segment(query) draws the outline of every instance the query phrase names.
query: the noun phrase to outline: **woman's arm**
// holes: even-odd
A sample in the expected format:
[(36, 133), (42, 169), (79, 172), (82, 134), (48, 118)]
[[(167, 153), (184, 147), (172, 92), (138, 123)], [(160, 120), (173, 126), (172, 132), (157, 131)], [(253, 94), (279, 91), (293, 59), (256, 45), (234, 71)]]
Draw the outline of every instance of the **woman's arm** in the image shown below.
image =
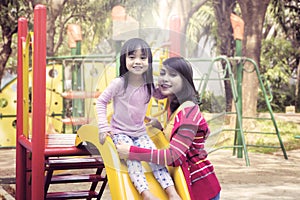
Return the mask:
[(133, 146), (130, 147), (130, 152), (128, 158), (129, 159), (134, 160), (138, 160), (150, 162), (161, 165), (179, 166), (182, 162), (186, 160), (186, 155), (187, 151), (190, 147), (193, 141), (193, 139), (197, 131), (197, 127), (187, 126), (181, 126), (171, 139), (169, 148), (165, 149), (150, 149)]
[(120, 157), (125, 158), (128, 156), (128, 159), (144, 161), (150, 162), (162, 165), (178, 166), (186, 160), (187, 151), (191, 146), (195, 138), (195, 136), (198, 130), (199, 124), (204, 120), (200, 112), (197, 112), (197, 110), (189, 109), (179, 113), (175, 118), (175, 127), (177, 119), (177, 125), (178, 127), (173, 134), (171, 139), (169, 148), (165, 149), (150, 149), (137, 147), (135, 146), (117, 145), (117, 149), (120, 155)]

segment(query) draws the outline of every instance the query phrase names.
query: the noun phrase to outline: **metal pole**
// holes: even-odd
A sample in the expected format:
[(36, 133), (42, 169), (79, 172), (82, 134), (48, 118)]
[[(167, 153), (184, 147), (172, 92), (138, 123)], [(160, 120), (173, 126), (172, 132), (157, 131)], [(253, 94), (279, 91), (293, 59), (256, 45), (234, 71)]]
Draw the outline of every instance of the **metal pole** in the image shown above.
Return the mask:
[[(82, 71), (82, 61), (80, 62), (74, 62), (74, 66), (72, 66), (72, 90), (74, 91), (78, 91), (84, 90), (84, 86), (82, 80), (83, 76)], [(73, 99), (72, 102), (72, 116), (75, 117), (84, 117), (84, 99)], [(76, 41), (76, 50), (74, 51), (72, 51), (72, 55), (80, 55), (81, 53), (81, 41), (77, 40), (79, 41)], [(76, 125), (78, 126), (72, 126), (73, 133), (75, 133), (78, 129), (80, 126)]]
[[(237, 105), (238, 103), (237, 109), (239, 110), (241, 118), (242, 118), (243, 114), (242, 101), (242, 90), (243, 72), (243, 66), (242, 61), (238, 61), (237, 68)], [(240, 148), (240, 145), (243, 145), (242, 138), (241, 134), (242, 134), (241, 128), (242, 130), (243, 126), (242, 119), (240, 123), (239, 124), (238, 119), (236, 119), (237, 140), (237, 145), (239, 145), (239, 146), (237, 149), (237, 156), (238, 158), (242, 158), (243, 156), (243, 150), (241, 146)], [(236, 44), (236, 56), (242, 56), (242, 41), (238, 39), (235, 40)]]
[(17, 88), (17, 126), (16, 139), (17, 137), (16, 144), (16, 199), (20, 200), (26, 198), (26, 149), (20, 144), (18, 139), (23, 133), (23, 90), (22, 86), (23, 80), (23, 50), (22, 45), (25, 40), (28, 30), (28, 22), (26, 18), (22, 17), (18, 19), (18, 67), (17, 71), (18, 75)]
[(44, 153), (45, 149), (45, 134), (46, 132), (45, 127), (46, 105), (46, 23), (47, 13), (45, 5), (36, 5), (34, 9), (34, 43), (33, 72), (33, 84), (32, 88), (33, 94), (32, 110), (33, 108), (32, 117), (32, 190), (32, 200), (39, 200), (44, 199), (44, 181), (45, 177), (44, 173), (45, 167), (44, 165), (45, 161)]
[(171, 17), (170, 22), (170, 44), (169, 57), (180, 56), (181, 54), (181, 47), (180, 40), (181, 42), (180, 30), (181, 32), (180, 28), (181, 24), (180, 23), (180, 17), (179, 17), (176, 15), (175, 15)]
[[(242, 92), (243, 72), (243, 65), (241, 61), (239, 59), (237, 66), (237, 105), (236, 109), (237, 114), (236, 123), (236, 131), (234, 144), (238, 143), (238, 158), (242, 158), (243, 156), (243, 148), (246, 148), (242, 138), (243, 137), (242, 132), (243, 126), (242, 121), (243, 111), (242, 113), (243, 108), (242, 99)], [(242, 43), (244, 32), (244, 22), (239, 16), (232, 14), (231, 14), (230, 18), (232, 27), (233, 29), (234, 37), (236, 44), (236, 56), (241, 57), (242, 55)], [(235, 152), (235, 147), (234, 149), (234, 154)], [(243, 147), (240, 146), (242, 145)]]

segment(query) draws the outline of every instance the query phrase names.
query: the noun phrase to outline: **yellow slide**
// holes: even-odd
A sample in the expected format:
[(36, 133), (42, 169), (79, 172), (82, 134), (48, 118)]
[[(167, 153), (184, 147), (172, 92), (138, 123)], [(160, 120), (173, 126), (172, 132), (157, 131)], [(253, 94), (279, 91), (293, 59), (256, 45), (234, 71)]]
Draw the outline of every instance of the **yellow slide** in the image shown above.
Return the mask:
[[(98, 149), (102, 157), (105, 167), (109, 185), (111, 196), (113, 200), (137, 200), (142, 199), (135, 188), (130, 179), (127, 171), (127, 167), (125, 163), (120, 160), (114, 144), (112, 140), (108, 137), (103, 145), (100, 144), (98, 137), (98, 127), (94, 125), (85, 125), (80, 127), (77, 133), (81, 140), (92, 144)], [(179, 194), (183, 200), (190, 200), (190, 198), (188, 190), (182, 171), (180, 167), (168, 167), (169, 171), (174, 180), (176, 188)], [(157, 196), (158, 198), (163, 200), (168, 199), (167, 195), (160, 185), (156, 180), (152, 173), (150, 168), (147, 163), (143, 163), (145, 170), (146, 178), (148, 182), (149, 186), (151, 192)], [(156, 144), (158, 148), (168, 145), (168, 143), (163, 134), (159, 131), (154, 131), (158, 129), (149, 129), (148, 132), (151, 138)]]

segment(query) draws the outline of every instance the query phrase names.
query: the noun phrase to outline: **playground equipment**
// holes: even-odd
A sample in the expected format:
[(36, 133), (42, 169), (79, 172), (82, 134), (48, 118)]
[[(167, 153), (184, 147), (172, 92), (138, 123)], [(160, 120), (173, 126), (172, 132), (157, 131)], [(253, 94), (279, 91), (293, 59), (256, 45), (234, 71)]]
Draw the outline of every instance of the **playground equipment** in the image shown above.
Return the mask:
[[(106, 176), (102, 173), (104, 166), (99, 156), (95, 156), (91, 157), (91, 153), (86, 149), (82, 149), (74, 147), (75, 134), (54, 134), (46, 135), (46, 39), (45, 35), (46, 25), (46, 8), (41, 5), (37, 5), (34, 10), (34, 31), (33, 35), (27, 31), (27, 20), (23, 18), (18, 19), (18, 63), (17, 102), (17, 132), (16, 155), (16, 199), (56, 199), (79, 198), (96, 198), (100, 199), (107, 182)], [(75, 182), (90, 182), (91, 186), (87, 190), (81, 191), (67, 191), (48, 193), (49, 184), (53, 184), (74, 183)], [(84, 174), (81, 176), (68, 175), (60, 176), (53, 175), (56, 170), (86, 169), (87, 168), (96, 170), (94, 174)], [(32, 85), (31, 96), (29, 94), (29, 84), (31, 80), (29, 76), (29, 60), (30, 58), (28, 48), (31, 44), (33, 49)], [(97, 183), (103, 183), (98, 192), (96, 192)], [(32, 118), (29, 120), (29, 113), (32, 113)], [(75, 158), (69, 156), (81, 156)]]
[[(237, 57), (229, 58), (225, 56), (221, 56), (214, 58), (211, 62), (211, 66), (207, 73), (205, 73), (201, 79), (200, 87), (199, 91), (201, 100), (203, 99), (206, 92), (207, 85), (210, 81), (221, 80), (226, 80), (230, 81), (232, 91), (233, 95), (233, 100), (235, 108), (235, 111), (229, 112), (224, 111), (214, 114), (207, 120), (210, 126), (214, 126), (214, 123), (218, 121), (222, 123), (224, 118), (228, 117), (235, 119), (234, 126), (228, 128), (222, 125), (217, 129), (211, 133), (212, 135), (231, 132), (234, 132), (234, 140), (233, 145), (215, 147), (211, 150), (209, 152), (217, 151), (218, 149), (229, 148), (233, 148), (233, 154), (237, 154), (237, 158), (245, 158), (246, 165), (249, 166), (250, 164), (250, 160), (248, 154), (248, 147), (273, 148), (279, 148), (282, 150), (284, 158), (287, 159), (288, 158), (285, 150), (284, 145), (281, 139), (280, 133), (271, 107), (270, 102), (273, 98), (268, 96), (256, 63), (251, 59), (243, 57)], [(261, 90), (264, 96), (270, 116), (269, 118), (254, 118), (243, 116), (242, 112), (241, 99), (241, 83), (242, 79), (237, 82), (235, 77), (240, 75), (232, 73), (232, 65), (231, 63), (236, 61), (239, 63), (250, 62), (253, 66), (253, 71), (257, 74)], [(252, 144), (245, 139), (245, 134), (256, 134), (263, 135), (261, 134), (273, 135), (277, 137), (280, 146), (274, 146), (260, 145)], [(245, 130), (243, 126), (243, 122), (251, 119), (260, 121), (264, 120), (268, 120), (272, 122), (274, 127), (274, 132), (263, 132), (259, 130), (251, 131)], [(214, 63), (220, 62), (218, 61), (224, 61), (226, 64), (225, 69), (221, 70), (221, 75), (219, 78), (215, 78), (211, 77), (213, 70)], [(240, 72), (242, 73), (243, 64), (236, 67), (241, 68)], [(225, 77), (227, 73), (228, 77)], [(268, 94), (272, 95), (270, 92)], [(208, 142), (210, 139), (208, 137)]]
[[(89, 125), (85, 125), (80, 127), (77, 133), (81, 140), (86, 142), (91, 143), (98, 149), (100, 153), (104, 163), (110, 189), (112, 199), (142, 199), (132, 183), (128, 174), (127, 167), (125, 163), (121, 161), (119, 157), (114, 144), (111, 139), (112, 138), (107, 138), (103, 146), (99, 143), (98, 130), (97, 126)], [(183, 173), (180, 167), (172, 168), (170, 166), (169, 171), (174, 180), (175, 186), (181, 198), (186, 200), (190, 199), (189, 192), (185, 180)], [(168, 199), (166, 194), (154, 177), (150, 167), (146, 163), (142, 163), (144, 164), (146, 178), (149, 184), (149, 189), (154, 195), (160, 199)], [(162, 148), (166, 146), (168, 142), (163, 134), (158, 130), (153, 129), (148, 131), (148, 133), (158, 148)]]
[[(100, 198), (107, 183), (117, 185), (122, 196), (137, 197), (134, 189), (130, 184), (126, 173), (111, 170), (112, 165), (109, 160), (112, 159), (119, 169), (124, 169), (117, 157), (109, 156), (102, 161), (102, 158), (91, 153), (88, 149), (75, 147), (74, 143), (76, 134), (47, 134), (46, 120), (57, 120), (56, 117), (63, 121), (61, 114), (60, 108), (47, 115), (48, 104), (51, 105), (51, 96), (47, 96), (46, 66), (48, 59), (50, 67), (47, 74), (56, 74), (54, 69), (69, 63), (77, 69), (76, 73), (77, 79), (73, 81), (77, 83), (76, 94), (62, 89), (51, 90), (52, 94), (56, 94), (65, 99), (78, 100), (80, 96), (92, 98), (97, 96), (101, 90), (95, 90), (86, 92), (82, 89), (89, 86), (79, 81), (83, 75), (81, 70), (84, 63), (84, 58), (78, 55), (57, 59), (55, 64), (52, 58), (46, 58), (46, 43), (45, 39), (46, 9), (43, 5), (36, 5), (34, 12), (34, 34), (29, 34), (27, 28), (27, 21), (24, 17), (19, 19), (18, 40), (18, 55), (17, 112), (16, 164), (16, 193), (17, 199), (32, 199), (36, 200), (45, 199), (90, 198)], [(269, 102), (256, 63), (250, 59), (241, 57), (229, 58), (222, 56), (212, 60), (210, 69), (201, 80), (200, 94), (201, 98), (205, 94), (208, 82), (210, 81), (214, 63), (223, 60), (227, 63), (223, 74), (228, 74), (234, 96), (235, 113), (223, 113), (215, 115), (210, 121), (232, 114), (236, 116), (236, 124), (234, 129), (230, 130), (221, 128), (218, 132), (235, 131), (234, 145), (229, 147), (238, 152), (238, 157), (245, 156), (246, 165), (250, 165), (247, 149), (247, 145), (244, 135), (242, 110), (240, 106), (241, 98), (240, 88), (238, 88), (242, 81), (241, 77), (235, 80), (230, 61), (251, 62), (257, 75), (270, 112), (272, 121), (276, 130), (275, 134), (278, 138), (286, 159), (286, 154)], [(63, 122), (80, 127), (77, 134), (84, 140), (92, 144), (102, 153), (106, 155), (116, 155), (112, 143), (108, 139), (103, 148), (96, 140), (97, 127), (89, 125), (82, 126), (80, 125), (92, 122), (89, 120), (80, 120), (87, 115), (83, 112), (90, 103), (83, 103), (77, 100), (75, 112), (77, 119), (68, 119)], [(90, 188), (85, 191), (62, 192), (48, 193), (49, 184), (70, 183), (74, 182), (91, 182)], [(84, 175), (80, 177), (68, 176), (56, 177), (54, 171), (56, 170), (77, 169), (89, 168), (96, 169), (93, 175)], [(29, 73), (29, 47), (32, 43), (33, 53), (32, 82)], [(180, 170), (170, 169), (177, 183), (180, 179)], [(176, 185), (180, 194), (187, 200), (184, 185)], [(158, 189), (152, 177), (147, 175), (153, 189)], [(165, 194), (159, 190), (157, 194), (165, 199)], [(108, 171), (108, 179), (102, 172), (104, 168)], [(32, 92), (29, 96), (29, 84), (32, 84)], [(98, 192), (94, 189), (100, 183), (102, 183)], [(178, 45), (172, 52), (180, 52)], [(243, 72), (240, 64), (238, 72)], [(119, 193), (112, 191), (114, 196)], [(30, 119), (28, 113), (33, 113)], [(46, 183), (44, 186), (45, 175), (46, 173)], [(226, 80), (225, 75), (221, 80)], [(70, 133), (74, 133), (73, 127)], [(65, 108), (64, 102), (61, 106)], [(177, 40), (173, 38), (173, 42)]]
[[(225, 56), (221, 56), (216, 58), (212, 60), (211, 66), (201, 81), (200, 98), (202, 99), (205, 93), (206, 87), (209, 81), (214, 79), (210, 78), (213, 70), (213, 65), (215, 62), (222, 61), (226, 63), (224, 68), (223, 73), (219, 80), (226, 80), (230, 81), (234, 104), (235, 108), (235, 112), (224, 112), (214, 117), (210, 120), (208, 122), (215, 119), (226, 116), (235, 116), (235, 128), (222, 128), (219, 132), (223, 132), (234, 131), (234, 144), (231, 146), (222, 146), (214, 149), (213, 152), (221, 148), (233, 148), (233, 154), (237, 153), (237, 157), (240, 158), (245, 157), (246, 165), (249, 166), (250, 162), (248, 155), (248, 147), (273, 148), (279, 148), (282, 150), (284, 158), (288, 159), (284, 145), (281, 138), (280, 134), (273, 112), (270, 102), (272, 101), (272, 94), (269, 87), (268, 94), (264, 85), (263, 80), (263, 76), (261, 76), (257, 65), (255, 61), (249, 58), (242, 57), (242, 42), (243, 36), (244, 22), (239, 17), (232, 14), (231, 17), (231, 21), (234, 31), (234, 36), (236, 43), (236, 56), (231, 58)], [(242, 101), (242, 91), (243, 73), (255, 73), (258, 79), (260, 88), (264, 97), (269, 112), (270, 118), (260, 118), (243, 116)], [(248, 143), (245, 139), (245, 134), (274, 135), (278, 138), (279, 146), (269, 146), (262, 144), (260, 145)], [(266, 120), (271, 121), (274, 127), (274, 132), (263, 132), (259, 130), (250, 131), (248, 130), (244, 130), (243, 122), (247, 120), (254, 120), (261, 121)], [(254, 67), (251, 71), (244, 69), (244, 64), (248, 62)], [(232, 70), (232, 66), (236, 66), (236, 73), (234, 74)], [(237, 63), (234, 65), (231, 63)]]
[[(83, 56), (72, 56), (50, 57), (47, 58), (46, 73), (46, 114), (47, 116), (46, 121), (47, 133), (74, 133), (80, 125), (92, 122), (94, 117), (93, 109), (95, 102), (95, 98), (103, 91), (110, 81), (115, 77), (116, 71), (116, 67), (112, 63), (114, 59), (111, 55)], [(17, 93), (17, 78), (14, 78), (3, 87), (0, 96), (0, 148), (15, 147), (16, 143), (16, 115)], [(72, 67), (78, 65), (81, 69), (82, 77), (75, 75), (83, 80), (75, 84), (71, 77), (68, 80), (66, 73), (68, 73)], [(32, 84), (31, 79), (33, 70), (29, 69), (29, 90), (31, 90)], [(73, 85), (79, 85), (80, 89), (72, 89)], [(31, 92), (29, 92), (29, 96), (32, 96)], [(30, 44), (28, 40), (27, 44)]]
[[(94, 56), (70, 55), (72, 56), (50, 57), (46, 58), (47, 63), (46, 68), (46, 115), (47, 133), (74, 133), (80, 125), (90, 123), (94, 117), (93, 108), (95, 103), (94, 100), (115, 76), (116, 72), (116, 67), (112, 64), (115, 59), (112, 55), (100, 55)], [(16, 143), (16, 114), (17, 92), (17, 78), (14, 78), (2, 88), (2, 93), (0, 93), (0, 148), (5, 147), (15, 147)], [(31, 90), (32, 84), (32, 69), (29, 67), (29, 90)], [(27, 37), (26, 48), (30, 49), (30, 37)], [(32, 96), (31, 91), (28, 96)], [(76, 80), (71, 77), (76, 77)], [(27, 60), (31, 59), (26, 57)], [(72, 69), (74, 72), (71, 74)]]
[[(0, 133), (0, 147), (15, 147), (16, 143), (16, 115), (17, 93), (17, 78), (14, 78), (9, 82), (2, 88), (2, 92), (0, 96), (2, 104), (1, 105)], [(62, 111), (63, 105), (62, 98), (59, 94), (62, 90), (61, 86), (62, 74), (62, 66), (57, 64), (47, 65), (46, 72), (47, 76), (46, 81), (46, 86), (50, 91), (50, 89), (57, 92), (52, 94), (50, 92), (46, 92), (47, 98), (46, 96), (47, 113), (57, 113)], [(47, 128), (47, 132), (51, 133), (60, 131), (62, 127), (62, 123), (61, 120), (52, 120), (50, 116), (46, 118), (49, 125)], [(29, 77), (32, 77), (32, 70), (29, 70)], [(49, 77), (55, 70), (55, 77)], [(30, 81), (29, 88), (31, 89), (32, 84)], [(29, 91), (29, 96), (33, 95)]]
[(15, 81), (9, 81), (11, 82), (7, 83), (6, 88), (1, 94), (0, 103), (1, 101), (0, 107), (2, 114), (1, 112), (0, 127), (0, 147), (10, 147), (15, 146), (16, 142), (16, 135), (15, 137), (16, 131), (16, 90), (17, 86)]
[[(32, 199), (37, 200), (44, 199), (95, 198), (100, 199), (102, 195), (107, 182), (107, 176), (102, 173), (104, 166), (102, 158), (94, 154), (86, 148), (78, 148), (74, 146), (76, 134), (47, 134), (46, 127), (47, 117), (52, 118), (62, 113), (58, 110), (47, 116), (47, 103), (51, 104), (53, 96), (47, 96), (46, 72), (46, 64), (51, 58), (46, 59), (46, 8), (42, 5), (36, 5), (34, 11), (34, 33), (28, 33), (27, 23), (27, 19), (21, 17), (18, 21), (18, 68), (17, 97), (17, 117), (16, 160), (16, 199)], [(73, 182), (91, 182), (90, 189), (82, 191), (65, 191), (49, 193), (48, 190), (51, 184), (75, 183)], [(79, 90), (84, 84), (80, 83), (79, 88), (75, 89), (77, 93), (65, 92), (60, 89), (52, 89), (52, 94), (55, 93), (67, 99), (74, 99), (90, 97), (97, 97), (99, 91), (92, 93), (81, 93), (85, 90)], [(94, 169), (96, 173), (78, 176), (71, 174), (55, 176), (55, 170), (87, 169), (85, 168)], [(32, 76), (29, 76), (30, 46), (33, 50), (32, 63)], [(56, 63), (49, 63), (53, 66), (47, 73), (55, 78), (57, 73), (55, 69)], [(76, 111), (79, 117), (85, 116), (81, 109), (84, 104), (80, 104), (74, 103), (80, 108)], [(179, 176), (178, 182), (183, 186), (179, 187), (180, 193), (184, 194), (184, 183)], [(155, 182), (153, 177), (150, 181), (152, 189), (157, 190), (159, 186)], [(78, 124), (70, 118), (70, 124), (81, 125), (81, 120)], [(162, 198), (167, 198), (163, 191), (158, 191)], [(98, 183), (102, 183), (98, 192), (96, 190)], [(75, 82), (78, 83), (81, 73), (77, 76)], [(73, 61), (79, 57), (73, 56), (69, 60)], [(58, 66), (64, 65), (64, 63), (58, 63)], [(189, 195), (185, 193), (187, 200)], [(63, 58), (64, 62), (69, 59)], [(135, 191), (132, 186), (130, 190)], [(89, 123), (89, 121), (84, 121), (84, 123)], [(136, 192), (132, 195), (137, 196)], [(115, 185), (120, 182), (114, 182)]]

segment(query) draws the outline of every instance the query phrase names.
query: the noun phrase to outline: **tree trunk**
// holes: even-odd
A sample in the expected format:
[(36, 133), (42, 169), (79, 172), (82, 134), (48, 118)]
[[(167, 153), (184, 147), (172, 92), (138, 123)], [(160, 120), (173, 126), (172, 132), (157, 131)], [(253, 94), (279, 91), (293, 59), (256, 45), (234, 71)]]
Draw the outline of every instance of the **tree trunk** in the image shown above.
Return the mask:
[[(0, 89), (1, 87), (1, 81), (4, 74), (5, 67), (8, 60), (10, 56), (12, 51), (11, 44), (11, 38), (7, 38), (10, 40), (6, 41), (6, 43), (2, 46), (1, 44), (0, 50), (1, 48), (0, 55)], [(0, 92), (2, 92), (1, 90)]]
[[(57, 48), (55, 48), (55, 37), (57, 29), (60, 31), (59, 35), (63, 35), (60, 33), (64, 31), (64, 27), (57, 27), (55, 23), (58, 17), (61, 15), (64, 8), (64, 4), (69, 0), (48, 0), (50, 1), (42, 0), (35, 0), (31, 3), (33, 3), (33, 7), (34, 6), (41, 3), (44, 4), (48, 5), (47, 8), (47, 56), (54, 56), (57, 50)], [(58, 46), (60, 45), (59, 43)]]
[[(244, 37), (243, 44), (243, 55), (254, 60), (259, 67), (260, 63), (260, 55), (261, 49), (262, 33), (263, 25), (267, 8), (269, 4), (270, 0), (250, 0), (246, 1), (242, 0), (238, 0), (242, 13), (242, 18), (245, 23)], [(257, 106), (258, 88), (259, 86), (258, 79), (255, 71), (251, 73), (245, 71), (253, 71), (253, 65), (249, 63), (245, 63), (244, 67), (243, 80), (243, 93), (242, 97), (243, 103), (243, 116), (256, 116)]]
[(300, 110), (300, 61), (297, 68), (297, 79), (296, 84), (295, 99), (295, 104), (296, 112), (299, 112)]
[(0, 53), (0, 89), (1, 87), (1, 82), (7, 62), (12, 52), (12, 46), (11, 48), (13, 33), (14, 35), (17, 31), (17, 22), (11, 15), (9, 11), (10, 11), (10, 7), (17, 6), (11, 2), (6, 1), (2, 1), (0, 5), (1, 16), (0, 23), (1, 28)]
[[(218, 24), (218, 43), (217, 41), (218, 46), (219, 54), (229, 56), (227, 57), (231, 57), (235, 54), (233, 50), (235, 46), (234, 43), (233, 32), (230, 20), (230, 14), (231, 14), (234, 7), (235, 0), (222, 0), (220, 1), (214, 1), (214, 6), (215, 14)], [(229, 80), (224, 80), (225, 91), (226, 101), (226, 111), (231, 111), (233, 94), (232, 95), (231, 85)], [(226, 62), (222, 62), (223, 69), (225, 69)], [(228, 78), (228, 74), (226, 74), (224, 78)]]

